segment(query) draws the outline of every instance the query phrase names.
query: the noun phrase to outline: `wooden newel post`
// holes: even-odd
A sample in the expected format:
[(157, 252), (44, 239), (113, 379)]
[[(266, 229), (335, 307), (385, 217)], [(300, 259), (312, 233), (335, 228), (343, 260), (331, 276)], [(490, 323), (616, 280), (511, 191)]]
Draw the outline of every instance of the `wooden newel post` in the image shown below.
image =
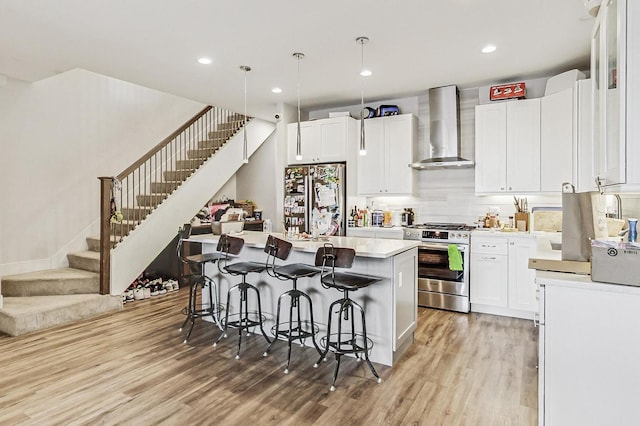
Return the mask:
[(111, 191), (113, 184), (113, 177), (99, 177), (100, 183), (100, 278), (100, 294), (110, 294), (110, 261), (111, 239), (110, 235), (111, 205)]

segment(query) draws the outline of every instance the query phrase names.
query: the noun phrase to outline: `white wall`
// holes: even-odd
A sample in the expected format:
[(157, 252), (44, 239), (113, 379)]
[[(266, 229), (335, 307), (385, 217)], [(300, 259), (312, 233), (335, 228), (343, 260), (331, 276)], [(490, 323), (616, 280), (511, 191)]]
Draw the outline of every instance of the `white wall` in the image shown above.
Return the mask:
[(262, 210), (264, 218), (268, 218), (273, 221), (275, 217), (277, 209), (276, 204), (276, 193), (282, 188), (277, 185), (272, 184), (272, 182), (278, 182), (281, 169), (275, 167), (277, 155), (277, 137), (275, 131), (249, 159), (249, 163), (242, 166), (236, 174), (236, 193), (240, 199), (252, 200), (257, 207)]
[(66, 265), (66, 253), (86, 249), (85, 236), (98, 234), (99, 196), (99, 176), (111, 176), (119, 173), (203, 108), (202, 104), (83, 70), (75, 69), (29, 85), (12, 79), (0, 91), (0, 117), (1, 145), (0, 168), (2, 177), (0, 219), (0, 273), (5, 275)]

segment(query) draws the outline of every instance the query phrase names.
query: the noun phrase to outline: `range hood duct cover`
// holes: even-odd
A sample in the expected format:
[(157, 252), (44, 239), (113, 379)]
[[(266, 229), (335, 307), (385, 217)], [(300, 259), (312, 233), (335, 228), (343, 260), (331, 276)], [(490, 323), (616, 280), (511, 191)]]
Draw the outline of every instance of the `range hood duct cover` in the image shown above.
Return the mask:
[(411, 168), (420, 169), (463, 168), (473, 167), (474, 162), (460, 157), (459, 118), (459, 110), (458, 91), (456, 85), (452, 85), (429, 89), (430, 143), (431, 158), (410, 164)]

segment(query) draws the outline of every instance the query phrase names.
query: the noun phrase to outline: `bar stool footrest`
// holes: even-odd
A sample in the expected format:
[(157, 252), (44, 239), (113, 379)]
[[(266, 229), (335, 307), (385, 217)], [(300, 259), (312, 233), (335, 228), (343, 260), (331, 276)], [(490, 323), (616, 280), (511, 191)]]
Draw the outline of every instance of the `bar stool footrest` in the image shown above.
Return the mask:
[(224, 317), (221, 318), (221, 320), (223, 327), (234, 328), (241, 328), (246, 329), (254, 327), (259, 327), (266, 319), (265, 315), (260, 316), (257, 311), (251, 311), (247, 313), (243, 313), (244, 318), (240, 318), (240, 313), (229, 314), (228, 319), (226, 322)]
[[(364, 345), (364, 335), (361, 333), (355, 333), (353, 336), (351, 332), (345, 332), (341, 333), (333, 333), (320, 339), (320, 347), (326, 350), (328, 348), (331, 352), (339, 354), (357, 354), (365, 352)], [(372, 340), (367, 337), (367, 356), (370, 355), (374, 344)]]
[(306, 320), (302, 321), (303, 325), (302, 329), (297, 326), (294, 327), (290, 330), (288, 329), (289, 323), (285, 322), (278, 324), (278, 336), (276, 336), (276, 325), (271, 327), (271, 334), (275, 337), (281, 336), (288, 340), (294, 341), (297, 340), (302, 340), (307, 338), (311, 338), (319, 333), (319, 327), (314, 324), (311, 328), (311, 322)]

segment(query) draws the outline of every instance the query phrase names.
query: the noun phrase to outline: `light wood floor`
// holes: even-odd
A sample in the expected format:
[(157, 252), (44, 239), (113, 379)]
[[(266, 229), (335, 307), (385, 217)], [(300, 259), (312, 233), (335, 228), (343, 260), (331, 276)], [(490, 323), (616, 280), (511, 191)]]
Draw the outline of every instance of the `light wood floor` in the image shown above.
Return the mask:
[(364, 364), (351, 359), (343, 360), (335, 393), (328, 390), (334, 365), (333, 357), (316, 370), (312, 366), (317, 356), (311, 349), (294, 347), (290, 374), (282, 373), (286, 344), (278, 344), (267, 359), (262, 357), (265, 346), (264, 338), (253, 335), (247, 339), (241, 360), (233, 360), (236, 339), (229, 337), (215, 349), (210, 345), (218, 333), (211, 324), (198, 322), (189, 343), (183, 344), (178, 328), (184, 317), (180, 311), (186, 303), (186, 291), (182, 291), (126, 305), (122, 312), (15, 338), (0, 335), (0, 424), (136, 424), (301, 425), (305, 424), (480, 425), (533, 425), (537, 422), (536, 331), (531, 322), (481, 314), (466, 315), (420, 308), (416, 341), (393, 369), (375, 365), (384, 382), (377, 384)]

